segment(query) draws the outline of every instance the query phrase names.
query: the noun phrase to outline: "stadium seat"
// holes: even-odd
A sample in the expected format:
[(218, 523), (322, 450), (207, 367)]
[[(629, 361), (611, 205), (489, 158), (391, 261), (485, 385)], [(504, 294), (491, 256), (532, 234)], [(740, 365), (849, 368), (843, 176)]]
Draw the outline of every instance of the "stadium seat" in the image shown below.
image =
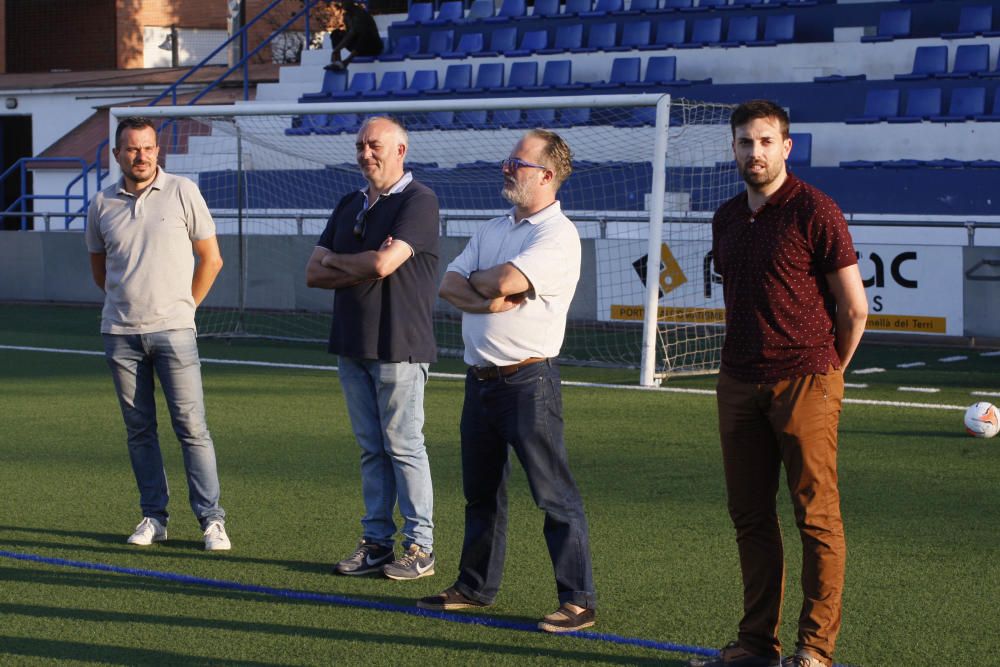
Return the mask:
[(404, 60), (409, 56), (420, 52), (421, 48), (421, 39), (419, 35), (404, 35), (396, 39), (391, 51), (378, 56), (378, 60), (385, 62), (396, 62)]
[(942, 45), (938, 46), (918, 46), (915, 51), (912, 71), (907, 74), (895, 74), (895, 80), (911, 80), (924, 79), (945, 74), (947, 70), (948, 50), (947, 46)]
[(757, 46), (772, 46), (782, 43), (788, 43), (794, 41), (795, 23), (795, 15), (791, 14), (776, 15), (768, 16), (765, 23), (764, 36), (762, 40), (751, 42), (750, 45)]
[(717, 46), (721, 40), (722, 22), (721, 16), (708, 18), (696, 19), (693, 23), (690, 42), (677, 45), (677, 48), (698, 48), (708, 46)]
[(628, 112), (624, 118), (617, 118), (612, 121), (612, 125), (616, 127), (632, 127), (651, 126), (655, 124), (656, 112), (656, 108), (651, 106), (645, 106), (641, 107), (634, 107)]
[(735, 47), (748, 44), (757, 41), (758, 37), (759, 21), (757, 16), (753, 15), (745, 15), (731, 17), (728, 22), (725, 41), (721, 42), (721, 46), (726, 47)]
[(617, 14), (651, 13), (659, 11), (659, 0), (631, 0), (628, 11), (613, 12)]
[(311, 134), (317, 129), (327, 126), (329, 119), (328, 114), (307, 114), (293, 119), (293, 126), (284, 130), (284, 134), (288, 136), (302, 136)]
[(454, 125), (458, 128), (474, 128), (478, 129), (486, 126), (487, 114), (487, 110), (465, 110), (456, 112), (454, 120)]
[[(407, 130), (425, 130), (448, 129), (452, 127), (454, 123), (455, 111), (432, 111), (425, 114), (417, 113), (412, 114), (404, 120)], [(407, 168), (412, 169), (414, 164), (407, 162)]]
[(590, 23), (586, 43), (586, 45), (575, 49), (569, 49), (573, 53), (589, 53), (606, 50), (615, 46), (616, 40), (617, 23), (609, 22)]
[(765, 4), (764, 0), (732, 0), (732, 3), (726, 6), (726, 8), (736, 9), (749, 8), (769, 8), (774, 6)]
[(685, 37), (686, 23), (684, 19), (672, 18), (662, 18), (656, 23), (655, 36), (652, 42), (647, 46), (639, 47), (639, 50), (661, 50), (667, 47), (676, 47), (684, 43)]
[(634, 50), (650, 44), (651, 28), (651, 23), (649, 20), (626, 22), (622, 28), (622, 37), (619, 45), (605, 48), (604, 50), (610, 52)]
[(539, 92), (552, 91), (553, 89), (566, 90), (577, 90), (585, 88), (584, 84), (572, 82), (572, 61), (568, 60), (550, 60), (545, 63), (541, 82), (536, 86), (525, 86), (523, 90), (534, 92)]
[(360, 119), (358, 114), (354, 113), (345, 113), (343, 114), (334, 114), (330, 115), (328, 123), (325, 127), (318, 128), (315, 133), (324, 135), (337, 134), (352, 134), (358, 131), (360, 127)]
[(666, 10), (680, 10), (689, 9), (694, 7), (694, 0), (663, 0), (663, 8)]
[(985, 115), (985, 104), (986, 90), (982, 87), (971, 87), (969, 88), (957, 88), (952, 90), (947, 114), (933, 116), (929, 117), (932, 122), (961, 122), (967, 120), (974, 120), (976, 116)]
[(596, 0), (592, 10), (580, 12), (580, 16), (584, 18), (589, 17), (605, 17), (610, 14), (615, 12), (619, 12), (623, 10), (623, 0)]
[(516, 49), (505, 54), (509, 57), (521, 57), (526, 56), (546, 48), (548, 44), (548, 34), (546, 30), (536, 30), (532, 31), (527, 31), (522, 34), (520, 46)]
[(406, 87), (406, 73), (403, 71), (389, 71), (383, 73), (381, 80), (377, 89), (368, 92), (363, 95), (366, 97), (383, 97), (392, 95), (402, 90)]
[(615, 58), (612, 63), (610, 76), (608, 80), (591, 83), (588, 86), (595, 89), (604, 89), (615, 88), (632, 84), (637, 84), (639, 81), (641, 66), (641, 59), (638, 57), (626, 57), (622, 58)]
[(492, 0), (473, 0), (466, 15), (465, 20), (470, 22), (482, 19), (487, 19), (493, 16), (495, 8)]
[(1000, 92), (995, 89), (994, 92), (994, 97), (991, 112), (987, 114), (981, 114), (975, 117), (975, 120), (979, 122), (993, 122), (1000, 121)]
[(557, 28), (555, 35), (555, 40), (551, 48), (540, 49), (535, 52), (538, 54), (554, 54), (581, 48), (583, 36), (583, 23), (575, 23), (571, 25), (562, 25)]
[(640, 86), (645, 87), (667, 85), (688, 85), (691, 83), (686, 80), (678, 80), (676, 77), (676, 56), (655, 56), (649, 58), (646, 64), (646, 71), (640, 84), (625, 84), (628, 86)]
[(940, 115), (942, 107), (942, 90), (938, 88), (921, 88), (909, 90), (903, 115), (887, 118), (889, 123), (912, 123), (930, 119), (930, 117)]
[(696, 10), (704, 10), (724, 7), (728, 4), (728, 0), (698, 0), (697, 4), (691, 9)]
[(345, 91), (331, 94), (331, 97), (338, 99), (356, 97), (364, 94), (375, 89), (376, 79), (374, 72), (358, 72), (353, 75), (350, 83)]
[(896, 89), (876, 89), (867, 91), (865, 101), (863, 115), (856, 117), (850, 117), (844, 120), (849, 124), (876, 123), (898, 115), (900, 91)]
[(526, 15), (526, 5), (525, 0), (503, 0), (500, 8), (496, 15), (485, 19), (486, 22), (498, 22), (502, 23)]
[(518, 19), (526, 18), (557, 17), (560, 15), (560, 0), (535, 0), (532, 14), (528, 17), (518, 17)]
[(427, 2), (416, 2), (410, 5), (406, 19), (393, 22), (392, 26), (411, 26), (416, 25), (430, 21), (433, 17), (433, 3)]
[(464, 14), (464, 7), (463, 0), (445, 0), (439, 7), (437, 16), (429, 21), (424, 22), (428, 25), (441, 25), (458, 22), (462, 21)]
[(453, 64), (446, 68), (445, 75), (442, 86), (439, 88), (426, 90), (425, 94), (435, 95), (442, 94), (470, 93), (472, 86), (472, 65), (468, 64)]
[(875, 42), (890, 41), (897, 38), (909, 37), (911, 33), (912, 10), (909, 8), (883, 10), (880, 14), (877, 30), (875, 35), (862, 36), (861, 42)]
[(792, 148), (786, 163), (791, 166), (811, 166), (812, 138), (812, 133), (790, 133), (790, 137), (792, 141)]
[(412, 73), (409, 85), (399, 90), (395, 91), (395, 95), (399, 96), (410, 97), (419, 96), (422, 92), (430, 90), (436, 90), (438, 87), (438, 74), (436, 70), (417, 70)]
[(957, 47), (953, 66), (950, 72), (940, 74), (937, 76), (948, 78), (968, 78), (972, 76), (979, 76), (989, 71), (989, 44), (965, 44)]
[(591, 11), (592, 7), (592, 0), (566, 0), (564, 6), (563, 12), (559, 15), (565, 17), (577, 17), (585, 12)]
[(554, 127), (563, 128), (584, 125), (590, 123), (591, 110), (587, 107), (570, 107), (559, 110), (559, 120), (551, 124)]
[(556, 110), (552, 108), (537, 108), (525, 110), (522, 116), (513, 127), (529, 128), (540, 127), (550, 127), (555, 124), (556, 116)]
[(511, 66), (506, 86), (502, 87), (503, 90), (520, 90), (536, 86), (537, 82), (537, 77), (538, 63), (534, 60), (528, 61), (520, 61), (514, 62)]
[(299, 102), (307, 103), (311, 102), (314, 103), (332, 100), (334, 94), (346, 91), (347, 75), (344, 71), (325, 71), (320, 91), (304, 94), (299, 98)]
[(503, 81), (504, 69), (503, 63), (484, 63), (479, 65), (476, 75), (475, 85), (470, 92), (475, 93), (479, 93), (502, 88), (504, 85)]
[(513, 109), (498, 109), (492, 111), (491, 118), (492, 125), (496, 127), (505, 127), (503, 128), (520, 127), (521, 115), (521, 110)]
[(440, 58), (447, 59), (461, 59), (469, 56), (470, 54), (483, 51), (484, 43), (483, 33), (477, 32), (472, 33), (466, 33), (462, 34), (454, 51), (441, 54)]
[(944, 39), (968, 38), (992, 32), (992, 5), (966, 5), (961, 8), (958, 26), (956, 32), (943, 32), (940, 36)]
[(453, 52), (454, 38), (454, 30), (436, 30), (429, 33), (426, 51), (409, 55), (409, 59), (432, 59), (437, 57), (444, 53)]
[(490, 45), (488, 50), (481, 51), (470, 53), (471, 56), (479, 57), (488, 56), (498, 56), (507, 54), (515, 50), (516, 44), (517, 30), (513, 25), (500, 28), (495, 28), (489, 33), (490, 37)]

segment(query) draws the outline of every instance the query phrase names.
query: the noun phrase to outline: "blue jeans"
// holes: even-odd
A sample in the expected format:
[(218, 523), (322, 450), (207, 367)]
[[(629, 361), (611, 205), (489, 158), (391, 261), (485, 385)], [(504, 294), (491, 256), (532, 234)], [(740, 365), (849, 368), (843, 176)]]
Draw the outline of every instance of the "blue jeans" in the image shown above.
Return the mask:
[(508, 508), (506, 482), (510, 469), (509, 448), (513, 449), (525, 471), (535, 503), (545, 514), (543, 531), (554, 570), (559, 601), (595, 609), (596, 597), (592, 573), (588, 527), (580, 495), (570, 471), (563, 436), (562, 402), (558, 367), (553, 361), (531, 364), (508, 376), (479, 381), (470, 371), (466, 376), (465, 399), (461, 420), (461, 448), (464, 492), (466, 500), (464, 540), (457, 589), (465, 596), (484, 603), (493, 603), (499, 589), (505, 560)]
[(103, 334), (106, 360), (112, 373), (126, 428), (128, 449), (140, 496), (142, 516), (155, 518), (166, 525), (169, 491), (158, 439), (154, 373), (159, 378), (169, 411), (174, 432), (181, 445), (191, 507), (203, 529), (214, 520), (224, 520), (225, 512), (219, 505), (220, 488), (217, 473), (214, 445), (207, 427), (196, 337), (193, 329), (179, 329), (151, 333), (125, 335)]
[(365, 515), (361, 521), (364, 538), (376, 543), (392, 547), (396, 530), (393, 513), (397, 500), (404, 523), (402, 531), (404, 549), (416, 543), (428, 554), (433, 551), (433, 493), (430, 468), (422, 431), (424, 420), (423, 400), (429, 365), (425, 363), (391, 362), (350, 358), (341, 356), (339, 360), (339, 373), (354, 434), (361, 449), (361, 475)]

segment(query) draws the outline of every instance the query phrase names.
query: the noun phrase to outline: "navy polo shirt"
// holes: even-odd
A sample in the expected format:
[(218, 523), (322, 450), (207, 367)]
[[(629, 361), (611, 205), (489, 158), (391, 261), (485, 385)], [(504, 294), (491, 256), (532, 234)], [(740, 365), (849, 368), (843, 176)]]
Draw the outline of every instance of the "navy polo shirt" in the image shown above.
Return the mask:
[(366, 217), (364, 238), (355, 238), (354, 229), (365, 198), (363, 192), (355, 191), (342, 198), (334, 210), (317, 245), (338, 253), (350, 254), (379, 248), (387, 236), (406, 242), (415, 253), (390, 275), (385, 278), (335, 290), (332, 320), (328, 352), (353, 358), (394, 362), (434, 362), (438, 356), (431, 318), (438, 290), (439, 228), (439, 208), (437, 196), (426, 186), (414, 180), (398, 193), (382, 196), (371, 207)]

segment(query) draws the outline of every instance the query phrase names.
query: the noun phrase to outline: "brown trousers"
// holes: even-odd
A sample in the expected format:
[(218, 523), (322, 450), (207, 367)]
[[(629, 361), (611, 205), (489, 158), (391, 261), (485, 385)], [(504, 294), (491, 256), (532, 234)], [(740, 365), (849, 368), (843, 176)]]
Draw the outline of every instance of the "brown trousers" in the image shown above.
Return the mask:
[(739, 627), (739, 644), (746, 649), (762, 656), (781, 655), (781, 644), (777, 636), (784, 593), (784, 556), (776, 505), (780, 469), (783, 464), (802, 546), (802, 586), (804, 598), (799, 619), (797, 644), (830, 665), (841, 622), (841, 606), (846, 556), (846, 546), (840, 509), (837, 467), (837, 431), (844, 391), (842, 371), (831, 369), (828, 373), (808, 375), (768, 384), (745, 383), (720, 373), (717, 387), (720, 433), (730, 515), (735, 526), (744, 590), (744, 614)]

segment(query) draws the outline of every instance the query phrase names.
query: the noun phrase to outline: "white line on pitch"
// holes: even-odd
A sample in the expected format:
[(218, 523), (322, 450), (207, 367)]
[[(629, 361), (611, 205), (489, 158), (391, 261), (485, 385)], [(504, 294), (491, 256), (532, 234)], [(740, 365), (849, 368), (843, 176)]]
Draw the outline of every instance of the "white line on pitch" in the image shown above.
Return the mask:
[(846, 383), (845, 381), (844, 386), (845, 388), (856, 389), (863, 389), (868, 387), (868, 383)]
[(964, 355), (954, 355), (956, 356), (951, 356), (937, 359), (940, 362), (945, 363), (949, 363), (966, 360), (969, 358)]
[(940, 388), (926, 387), (921, 387), (901, 386), (897, 387), (898, 391), (910, 392), (929, 393), (936, 393), (940, 392)]
[(921, 361), (916, 362), (903, 363), (895, 365), (898, 368), (905, 369), (924, 366), (927, 364)]
[(972, 391), (969, 395), (978, 396), (996, 397), (1000, 396), (1000, 392), (986, 391)]
[(862, 375), (867, 374), (880, 373), (885, 372), (884, 368), (873, 367), (875, 368), (869, 368), (859, 369), (852, 371), (853, 374)]
[(980, 353), (980, 356), (987, 357), (1000, 356), (1000, 350), (996, 351), (993, 351)]

